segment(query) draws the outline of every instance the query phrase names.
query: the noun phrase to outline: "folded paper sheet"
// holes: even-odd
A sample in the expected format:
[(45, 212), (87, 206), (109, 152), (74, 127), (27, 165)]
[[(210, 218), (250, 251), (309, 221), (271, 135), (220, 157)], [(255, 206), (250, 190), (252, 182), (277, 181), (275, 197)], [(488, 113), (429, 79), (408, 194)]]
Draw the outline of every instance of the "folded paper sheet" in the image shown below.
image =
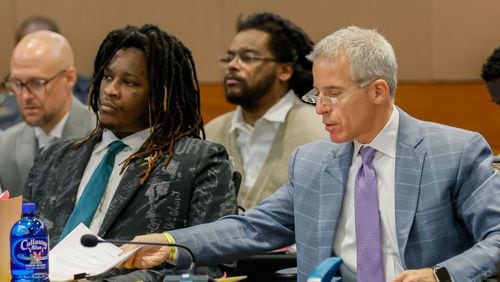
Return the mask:
[(80, 242), (82, 235), (89, 234), (95, 234), (84, 225), (80, 224), (50, 251), (49, 256), (49, 275), (51, 281), (68, 281), (73, 280), (74, 275), (84, 274), (89, 277), (102, 274), (116, 266), (122, 263), (136, 251), (139, 247), (130, 251), (125, 253), (118, 247), (109, 243), (101, 243), (94, 247), (85, 247)]

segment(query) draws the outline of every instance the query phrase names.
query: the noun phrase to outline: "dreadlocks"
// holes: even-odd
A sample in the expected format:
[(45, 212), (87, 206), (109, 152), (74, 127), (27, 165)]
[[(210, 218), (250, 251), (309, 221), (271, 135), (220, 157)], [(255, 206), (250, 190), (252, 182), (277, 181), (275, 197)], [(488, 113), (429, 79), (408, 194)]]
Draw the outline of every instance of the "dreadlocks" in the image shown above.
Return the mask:
[(99, 117), (99, 103), (100, 85), (105, 69), (119, 49), (136, 48), (142, 51), (146, 59), (146, 64), (149, 85), (148, 104), (150, 135), (142, 145), (140, 149), (124, 161), (123, 171), (136, 160), (148, 158), (148, 164), (139, 181), (144, 184), (157, 162), (164, 158), (163, 165), (167, 165), (173, 156), (175, 143), (185, 137), (192, 137), (200, 139), (205, 139), (200, 108), (199, 86), (194, 62), (190, 50), (183, 45), (177, 38), (161, 30), (156, 26), (148, 24), (141, 27), (129, 26), (111, 31), (101, 44), (95, 59), (92, 85), (89, 95), (89, 104), (97, 117), (97, 125), (87, 138), (76, 145), (79, 146), (97, 134), (102, 130)]
[(241, 15), (238, 19), (236, 27), (238, 32), (250, 29), (255, 29), (269, 33), (269, 48), (279, 62), (292, 62), (294, 71), (289, 83), (294, 92), (300, 97), (312, 88), (313, 82), (311, 70), (313, 65), (306, 57), (313, 49), (314, 43), (302, 29), (288, 20), (282, 18), (278, 15), (266, 12), (252, 14), (244, 20)]

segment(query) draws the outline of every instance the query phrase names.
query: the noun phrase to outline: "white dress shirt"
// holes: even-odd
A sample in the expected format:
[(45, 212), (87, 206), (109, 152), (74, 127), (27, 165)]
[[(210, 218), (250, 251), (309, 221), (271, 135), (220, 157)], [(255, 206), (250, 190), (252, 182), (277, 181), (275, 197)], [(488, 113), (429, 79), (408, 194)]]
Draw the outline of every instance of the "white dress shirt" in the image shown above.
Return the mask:
[(38, 147), (39, 149), (47, 146), (51, 144), (57, 140), (61, 138), (64, 127), (65, 124), (69, 116), (69, 110), (63, 117), (49, 133), (47, 134), (42, 128), (38, 127), (34, 127), (35, 133), (38, 143)]
[(361, 157), (358, 152), (362, 146), (369, 146), (375, 148), (377, 152), (374, 157), (373, 164), (377, 177), (377, 184), (379, 203), (379, 208), (381, 219), (383, 261), (386, 280), (389, 280), (403, 270), (397, 242), (397, 236), (395, 222), (395, 165), (397, 134), (399, 119), (399, 112), (394, 107), (391, 116), (389, 120), (381, 132), (368, 144), (361, 144), (355, 140), (354, 145), (354, 150), (353, 161), (349, 171), (347, 186), (345, 190), (344, 199), (334, 242), (334, 250), (336, 255), (342, 258), (344, 262), (341, 267), (343, 281), (356, 281), (357, 262), (356, 251), (356, 237), (354, 203), (354, 189), (356, 176), (361, 164)]
[[(127, 146), (116, 155), (115, 160), (114, 167), (109, 179), (105, 192), (95, 213), (92, 221), (89, 227), (93, 232), (98, 233), (100, 227), (104, 219), (106, 212), (117, 189), (120, 181), (123, 176), (120, 172), (123, 165), (123, 161), (139, 149), (140, 147), (150, 135), (150, 129), (145, 129), (121, 139), (122, 142)], [(88, 162), (80, 183), (77, 196), (77, 201), (79, 200), (92, 174), (108, 150), (108, 146), (114, 141), (119, 140), (110, 130), (104, 130), (101, 142), (94, 147), (90, 160)]]
[(295, 93), (291, 90), (274, 105), (260, 118), (256, 121), (253, 127), (244, 121), (241, 107), (238, 106), (231, 122), (231, 126), (229, 132), (231, 135), (236, 130), (236, 140), (242, 157), (243, 165), (243, 173), (245, 176), (245, 180), (242, 184), (242, 189), (251, 189), (256, 181), (263, 166), (268, 156), (274, 140), (281, 125), (285, 122), (287, 114), (293, 106)]

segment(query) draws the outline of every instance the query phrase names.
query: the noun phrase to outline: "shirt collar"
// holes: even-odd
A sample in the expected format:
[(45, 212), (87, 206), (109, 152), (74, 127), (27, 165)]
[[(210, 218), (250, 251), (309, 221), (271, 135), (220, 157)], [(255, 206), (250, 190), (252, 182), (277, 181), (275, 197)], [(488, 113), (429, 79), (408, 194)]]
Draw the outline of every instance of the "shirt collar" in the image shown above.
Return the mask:
[(64, 127), (65, 124), (69, 116), (69, 110), (63, 117), (47, 135), (42, 128), (38, 127), (34, 127), (36, 137), (39, 138), (43, 136), (48, 138), (50, 137), (61, 138)]
[(113, 142), (117, 140), (121, 140), (128, 147), (124, 149), (126, 150), (130, 149), (134, 152), (138, 151), (141, 146), (146, 140), (150, 135), (150, 128), (148, 128), (135, 133), (121, 139), (117, 138), (113, 133), (113, 132), (107, 129), (104, 129), (101, 142), (95, 147), (94, 153), (98, 153), (106, 149)]
[[(296, 95), (291, 88), (285, 95), (264, 114), (256, 123), (262, 120), (266, 120), (270, 122), (284, 123), (288, 113), (294, 105), (294, 96)], [(233, 117), (231, 121), (231, 125), (229, 131), (230, 133), (239, 128), (248, 128), (249, 125), (245, 122), (243, 117), (242, 110), (241, 106), (238, 106)]]
[(399, 113), (396, 107), (393, 107), (391, 116), (385, 126), (369, 144), (362, 144), (358, 141), (354, 141), (354, 154), (356, 155), (359, 151), (362, 146), (369, 146), (386, 155), (394, 159), (396, 155), (396, 150), (397, 134), (399, 122)]

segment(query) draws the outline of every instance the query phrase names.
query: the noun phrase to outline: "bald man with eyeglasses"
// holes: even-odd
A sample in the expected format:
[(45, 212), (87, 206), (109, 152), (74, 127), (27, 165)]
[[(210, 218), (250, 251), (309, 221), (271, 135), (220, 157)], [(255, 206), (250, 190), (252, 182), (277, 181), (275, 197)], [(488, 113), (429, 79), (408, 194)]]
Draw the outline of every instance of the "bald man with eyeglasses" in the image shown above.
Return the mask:
[(1, 85), (11, 95), (15, 96), (20, 111), (24, 121), (7, 129), (0, 140), (0, 187), (4, 190), (9, 190), (12, 197), (22, 194), (25, 181), (38, 151), (59, 139), (71, 139), (85, 136), (95, 125), (95, 116), (83, 104), (73, 97), (72, 90), (77, 78), (74, 62), (73, 52), (67, 40), (60, 34), (49, 31), (38, 31), (25, 36), (15, 47), (11, 56), (10, 67), (10, 73)]

